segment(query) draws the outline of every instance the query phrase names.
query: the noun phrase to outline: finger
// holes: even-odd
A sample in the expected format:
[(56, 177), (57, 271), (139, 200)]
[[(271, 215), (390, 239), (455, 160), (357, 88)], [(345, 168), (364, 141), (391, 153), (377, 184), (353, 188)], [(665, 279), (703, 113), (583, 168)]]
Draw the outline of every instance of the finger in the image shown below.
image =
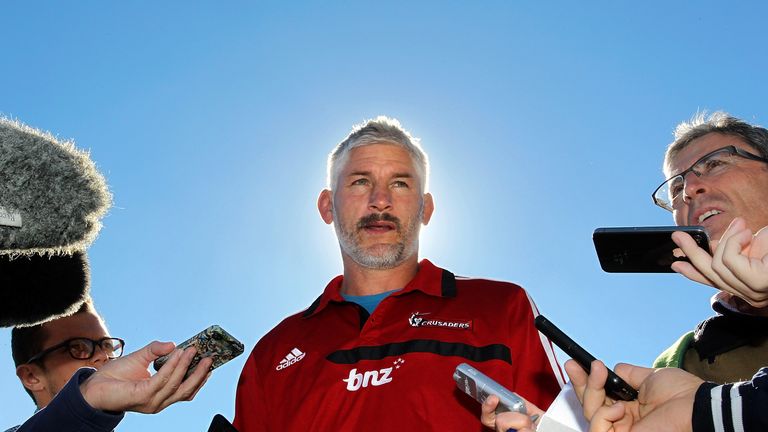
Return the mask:
[(614, 423), (621, 420), (625, 414), (625, 408), (623, 403), (617, 402), (618, 403), (608, 406), (602, 406), (596, 411), (590, 422), (589, 432), (606, 432), (614, 429)]
[(171, 353), (175, 347), (175, 344), (172, 342), (164, 342), (154, 341), (147, 346), (148, 352), (149, 353), (148, 357), (152, 357), (150, 361), (152, 361), (158, 357)]
[(671, 237), (673, 241), (689, 259), (693, 263), (699, 262), (708, 263), (711, 258), (711, 256), (709, 252), (699, 246), (693, 238), (687, 233), (680, 231), (674, 231)]
[[(683, 252), (688, 258), (692, 266), (705, 278), (711, 282), (706, 284), (717, 287), (721, 285), (722, 281), (712, 268), (712, 263), (713, 257), (706, 251), (700, 247), (698, 245), (688, 233), (677, 231), (672, 234), (672, 240)], [(687, 266), (673, 265), (672, 267), (674, 271), (681, 270), (680, 273), (694, 281), (700, 282), (700, 277), (697, 277)]]
[(194, 356), (193, 352), (194, 348), (189, 348), (185, 350), (176, 349), (170, 356), (168, 361), (163, 365), (158, 373), (150, 379), (152, 385), (151, 387), (153, 395), (152, 399), (159, 405), (178, 389), (189, 364)]
[(211, 366), (214, 360), (210, 357), (205, 357), (197, 364), (192, 372), (184, 380), (180, 389), (181, 390), (197, 388), (199, 386), (203, 383), (211, 372)]
[(213, 372), (209, 371), (202, 382), (194, 391), (189, 400), (193, 400), (202, 387), (206, 384)]
[(753, 239), (750, 246), (749, 256), (757, 258), (760, 258), (768, 255), (768, 227), (763, 227), (754, 234)]
[(481, 406), (481, 423), (485, 426), (491, 428), (495, 428), (496, 416), (495, 410), (499, 402), (499, 398), (494, 395), (490, 395), (483, 403)]
[[(726, 230), (721, 237), (717, 248), (713, 249), (713, 256), (717, 261), (721, 261), (723, 254), (725, 250), (725, 244), (730, 243), (733, 248), (734, 243), (731, 241), (733, 237), (745, 231), (745, 228), (741, 226), (737, 219), (734, 219)], [(740, 247), (737, 252), (737, 254), (741, 252), (742, 248)], [(751, 232), (750, 235), (751, 238)]]
[(499, 432), (505, 432), (511, 429), (518, 431), (528, 429), (533, 429), (533, 423), (528, 415), (516, 412), (505, 412), (503, 413), (499, 413), (496, 417), (495, 430)]
[(546, 412), (534, 404), (524, 398), (520, 397), (524, 400), (526, 408), (526, 412), (529, 417), (533, 417), (536, 416), (534, 423), (537, 423)]
[(588, 374), (584, 370), (576, 361), (569, 359), (564, 365), (566, 372), (569, 377), (575, 392), (580, 402), (583, 402), (584, 392), (585, 392)]
[[(124, 356), (124, 358), (131, 362), (139, 362), (147, 367), (153, 361), (158, 357), (166, 354), (172, 351), (173, 347), (173, 342), (167, 342), (165, 343), (154, 341), (149, 344), (136, 351)], [(169, 343), (171, 348), (169, 350), (168, 348)]]
[(208, 357), (202, 359), (195, 367), (194, 371), (187, 377), (175, 391), (163, 400), (163, 407), (167, 406), (179, 401), (191, 401), (197, 393), (207, 381), (211, 374), (210, 369), (212, 362), (212, 358)]
[(606, 366), (600, 360), (596, 360), (591, 363), (590, 373), (587, 379), (587, 383), (584, 395), (583, 406), (584, 415), (587, 419), (591, 419), (595, 412), (601, 407), (611, 401), (606, 398), (604, 386), (608, 375)]
[(731, 288), (735, 291), (737, 295), (747, 293), (751, 291), (747, 283), (738, 276), (748, 279), (751, 274), (751, 267), (750, 258), (742, 254), (745, 246), (749, 245), (752, 240), (752, 233), (747, 229), (743, 229), (721, 242), (713, 259), (713, 268), (723, 280)]
[(614, 371), (631, 386), (636, 389), (639, 389), (644, 380), (653, 373), (656, 369), (637, 366), (625, 363), (618, 363), (615, 367)]
[(715, 284), (707, 278), (700, 272), (690, 263), (685, 261), (676, 261), (671, 264), (671, 269), (676, 272), (695, 282), (711, 286), (716, 288)]

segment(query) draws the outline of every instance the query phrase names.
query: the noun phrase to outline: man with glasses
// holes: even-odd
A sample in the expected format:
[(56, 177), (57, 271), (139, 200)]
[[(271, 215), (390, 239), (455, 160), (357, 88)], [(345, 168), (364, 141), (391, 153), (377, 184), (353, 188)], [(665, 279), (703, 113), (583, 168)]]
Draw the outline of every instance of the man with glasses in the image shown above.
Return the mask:
[(208, 358), (201, 360), (194, 372), (184, 380), (184, 376), (195, 353), (194, 348), (176, 352), (156, 375), (150, 377), (147, 367), (151, 361), (172, 351), (172, 344), (155, 342), (123, 358), (124, 340), (109, 335), (102, 319), (95, 310), (91, 301), (87, 300), (73, 315), (30, 327), (17, 327), (12, 330), (12, 354), (17, 367), (16, 373), (25, 389), (36, 404), (38, 413), (22, 425), (6, 431), (89, 431), (93, 432), (110, 431), (122, 420), (124, 411), (155, 413), (178, 401), (191, 400), (205, 382), (211, 362)]
[[(663, 168), (666, 179), (652, 194), (653, 203), (672, 213), (677, 226), (702, 225), (709, 234), (714, 255), (702, 250), (688, 234), (678, 231), (671, 237), (691, 261), (674, 262), (672, 269), (695, 281), (721, 289), (711, 300), (716, 315), (702, 322), (659, 356), (653, 366), (657, 368), (674, 367), (687, 371), (667, 369), (656, 371), (625, 364), (617, 365), (616, 371), (641, 392), (638, 401), (616, 402), (607, 398), (604, 389), (608, 371), (600, 361), (593, 362), (589, 376), (571, 359), (564, 366), (582, 403), (585, 417), (591, 421), (590, 431), (629, 430), (688, 430), (699, 431), (722, 430), (763, 431), (768, 420), (764, 410), (768, 394), (765, 387), (768, 361), (768, 227), (768, 198), (768, 130), (745, 122), (722, 112), (716, 112), (708, 117), (700, 113), (690, 121), (681, 123), (675, 130), (675, 140), (667, 149)], [(495, 419), (496, 430), (531, 428), (530, 419), (511, 413), (493, 416), (490, 410), (495, 406), (483, 406), (483, 419)]]
[[(690, 121), (681, 123), (675, 130), (675, 140), (667, 149), (663, 168), (666, 179), (652, 194), (653, 203), (672, 213), (678, 226), (703, 225), (710, 236), (714, 256), (698, 247), (688, 233), (674, 232), (673, 240), (691, 260), (674, 262), (672, 269), (695, 281), (721, 289), (711, 300), (716, 315), (699, 324), (696, 329), (684, 335), (654, 361), (655, 368), (674, 367), (690, 373), (668, 369), (655, 371), (620, 363), (615, 370), (640, 391), (639, 401), (616, 403), (606, 397), (604, 387), (608, 372), (600, 361), (593, 362), (589, 376), (571, 359), (564, 366), (582, 403), (585, 417), (591, 421), (590, 431), (639, 429), (648, 430), (765, 430), (765, 387), (768, 359), (768, 228), (768, 194), (768, 130), (747, 123), (722, 112), (716, 112), (708, 117), (700, 113)], [(497, 430), (530, 428), (530, 419), (505, 413), (495, 420)], [(484, 417), (491, 418), (489, 407), (483, 406)]]
[[(715, 112), (707, 118), (701, 114), (679, 125), (675, 132), (676, 139), (669, 147), (665, 156), (664, 173), (668, 178), (652, 195), (656, 204), (672, 213), (677, 225), (703, 225), (712, 240), (719, 240), (736, 217), (753, 233), (768, 225), (768, 130), (747, 123), (722, 112)], [(760, 367), (768, 365), (768, 307), (744, 297), (731, 294), (735, 291), (712, 279), (705, 277), (694, 265), (682, 262), (675, 263), (672, 268), (692, 279), (722, 289), (713, 298), (712, 305), (717, 314), (701, 323), (695, 329), (682, 337), (656, 360), (654, 367), (680, 367), (705, 380), (720, 383), (748, 380)], [(685, 237), (675, 234), (676, 243)]]
[(17, 327), (12, 330), (12, 353), (16, 369), (16, 373), (25, 389), (35, 403), (38, 410), (44, 408), (69, 380), (80, 367), (90, 367), (98, 369), (108, 361), (122, 355), (124, 344), (123, 340), (109, 336), (103, 320), (96, 312), (91, 302), (87, 300), (75, 314), (39, 325), (28, 327)]

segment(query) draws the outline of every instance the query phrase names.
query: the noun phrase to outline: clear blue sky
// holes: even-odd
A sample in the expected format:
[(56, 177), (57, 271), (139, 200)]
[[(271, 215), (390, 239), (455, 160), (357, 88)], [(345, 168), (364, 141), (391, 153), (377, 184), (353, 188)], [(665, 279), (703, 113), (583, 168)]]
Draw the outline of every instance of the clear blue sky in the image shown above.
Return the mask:
[[(661, 158), (675, 124), (701, 109), (723, 109), (752, 122), (768, 125), (765, 18), (768, 8), (763, 2), (542, 2), (538, 1), (302, 2), (4, 2), (0, 22), (0, 113), (77, 142), (89, 151), (111, 186), (116, 201), (91, 252), (94, 299), (114, 335), (125, 338), (131, 351), (155, 339), (180, 341), (216, 322), (243, 341), (248, 351), (281, 318), (307, 307), (342, 266), (332, 228), (322, 222), (314, 204), (325, 184), (325, 155), (356, 123), (379, 114), (395, 116), (421, 140), (432, 161), (431, 189), (436, 201), (436, 213), (422, 236), (421, 255), (458, 274), (512, 280), (527, 288), (544, 314), (609, 365), (622, 360), (646, 365), (686, 330), (710, 314), (709, 298), (714, 291), (675, 275), (616, 275), (601, 272), (590, 237), (596, 226), (671, 225), (671, 216), (650, 203), (649, 193), (661, 182)], [(215, 412), (233, 418), (235, 386), (245, 355), (216, 371), (194, 402), (176, 405), (156, 416), (128, 415), (118, 430), (205, 430)], [(23, 421), (34, 409), (13, 373), (8, 328), (0, 330), (0, 429)]]

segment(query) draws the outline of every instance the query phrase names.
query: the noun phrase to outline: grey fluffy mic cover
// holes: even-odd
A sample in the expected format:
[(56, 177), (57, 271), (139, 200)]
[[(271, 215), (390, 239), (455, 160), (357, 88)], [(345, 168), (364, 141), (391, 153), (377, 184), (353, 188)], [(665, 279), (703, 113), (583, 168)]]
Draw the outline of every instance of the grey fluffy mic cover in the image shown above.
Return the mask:
[(76, 148), (72, 141), (60, 141), (48, 133), (34, 129), (14, 120), (0, 118), (0, 326), (19, 325), (32, 325), (74, 312), (88, 296), (89, 284), (88, 264), (85, 250), (95, 239), (101, 227), (101, 219), (111, 204), (111, 197), (104, 179), (87, 153)]

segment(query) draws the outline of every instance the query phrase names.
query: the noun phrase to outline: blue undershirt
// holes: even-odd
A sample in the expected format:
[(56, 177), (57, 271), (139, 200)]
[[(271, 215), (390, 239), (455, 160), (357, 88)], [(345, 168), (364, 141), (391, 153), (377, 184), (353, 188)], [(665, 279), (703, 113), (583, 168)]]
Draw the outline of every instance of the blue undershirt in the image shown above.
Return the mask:
[(400, 291), (400, 289), (396, 289), (394, 290), (388, 291), (377, 294), (370, 295), (356, 296), (351, 295), (341, 294), (345, 301), (356, 303), (361, 306), (368, 311), (369, 315), (372, 314), (375, 309), (384, 298), (395, 292)]

